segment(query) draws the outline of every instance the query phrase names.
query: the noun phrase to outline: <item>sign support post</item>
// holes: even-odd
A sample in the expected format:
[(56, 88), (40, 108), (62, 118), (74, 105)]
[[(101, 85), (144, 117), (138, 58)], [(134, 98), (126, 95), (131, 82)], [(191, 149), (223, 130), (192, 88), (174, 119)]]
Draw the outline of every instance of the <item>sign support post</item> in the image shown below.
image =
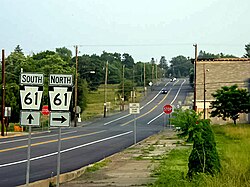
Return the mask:
[(134, 144), (138, 143), (137, 142), (136, 131), (136, 115), (134, 113)]
[(171, 115), (170, 113), (169, 116), (169, 120), (168, 118), (169, 122), (169, 128), (171, 129), (170, 119)]
[(57, 162), (57, 182), (56, 186), (59, 187), (60, 177), (60, 159), (61, 155), (60, 157), (61, 145), (61, 127), (59, 127), (58, 138), (58, 147)]
[[(49, 77), (49, 102), (50, 100), (49, 110), (51, 111), (50, 116), (50, 126), (57, 127), (58, 127), (58, 144), (57, 165), (57, 175), (56, 186), (59, 187), (60, 182), (60, 178), (61, 154), (60, 156), (61, 148), (61, 127), (69, 127), (70, 125), (70, 114), (69, 109), (71, 100), (72, 92), (73, 80), (73, 76), (68, 74), (69, 75), (63, 74), (50, 74)], [(77, 106), (75, 103), (75, 110), (74, 108), (75, 115), (76, 117), (77, 111)], [(74, 88), (77, 89), (77, 86)], [(76, 123), (76, 119), (75, 117), (75, 121)], [(76, 83), (77, 85), (77, 80)]]
[(31, 146), (31, 126), (29, 126), (29, 130), (28, 141), (27, 156), (27, 164), (26, 179), (26, 186), (29, 186), (29, 180), (30, 166), (30, 160)]
[(166, 122), (166, 114), (164, 114), (164, 121), (163, 126), (163, 130), (165, 130)]
[(133, 114), (134, 118), (133, 122), (134, 120), (134, 144), (138, 143), (137, 142), (136, 138), (137, 140), (136, 133), (136, 114), (139, 114), (140, 112), (140, 104), (138, 103), (129, 103), (129, 113), (132, 114)]
[(31, 141), (31, 134), (32, 126), (40, 126), (40, 117), (41, 103), (43, 91), (44, 75), (40, 73), (24, 73), (22, 72), (20, 76), (20, 93), (21, 103), (20, 120), (21, 118), (20, 123), (22, 126), (29, 126), (28, 144), (27, 151), (27, 159), (26, 180), (26, 186), (29, 186), (30, 169)]
[(169, 114), (169, 119), (168, 117), (169, 124), (169, 128), (171, 128), (170, 121), (170, 116), (173, 111), (173, 106), (168, 104), (163, 107), (163, 111), (165, 112), (164, 119), (164, 128), (165, 126), (165, 122), (166, 114)]

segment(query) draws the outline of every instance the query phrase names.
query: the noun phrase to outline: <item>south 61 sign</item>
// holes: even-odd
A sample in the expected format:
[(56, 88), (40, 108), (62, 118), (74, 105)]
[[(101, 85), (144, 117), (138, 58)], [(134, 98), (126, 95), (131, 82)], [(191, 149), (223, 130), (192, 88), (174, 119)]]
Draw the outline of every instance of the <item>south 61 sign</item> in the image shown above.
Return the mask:
[(24, 86), (22, 91), (20, 88), (20, 93), (22, 108), (24, 110), (40, 110), (41, 102), (43, 91), (42, 87), (26, 86)]
[(43, 74), (29, 73), (23, 73), (21, 74), (20, 85), (20, 96), (21, 100), (22, 110), (40, 110), (41, 102), (43, 91)]

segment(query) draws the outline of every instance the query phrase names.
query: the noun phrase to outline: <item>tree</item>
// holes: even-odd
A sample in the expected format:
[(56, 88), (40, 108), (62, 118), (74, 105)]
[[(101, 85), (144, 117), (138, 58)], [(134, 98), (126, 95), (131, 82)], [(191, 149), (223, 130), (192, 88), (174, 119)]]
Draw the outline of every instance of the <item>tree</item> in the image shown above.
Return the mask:
[(56, 48), (56, 53), (60, 54), (59, 55), (64, 61), (69, 62), (71, 61), (72, 55), (72, 51), (66, 48), (67, 47), (64, 47), (60, 48)]
[(236, 58), (236, 56), (228, 54), (218, 53), (219, 54), (214, 54), (200, 50), (202, 51), (199, 52), (198, 59), (202, 59), (217, 58)]
[(17, 45), (15, 49), (14, 48), (14, 52), (23, 54), (22, 50), (20, 46), (21, 45)]
[(130, 55), (126, 53), (125, 52), (122, 56), (122, 64), (126, 66), (128, 68), (133, 68), (134, 64), (135, 64), (134, 61), (134, 60), (131, 55)]
[(216, 147), (216, 143), (214, 138), (214, 134), (211, 128), (210, 124), (210, 120), (205, 119), (201, 119), (201, 113), (197, 113), (193, 110), (186, 110), (184, 111), (180, 109), (174, 112), (172, 116), (171, 121), (174, 126), (179, 128), (178, 136), (183, 137), (187, 137), (187, 142), (193, 142), (193, 148), (189, 157), (188, 169), (188, 177), (192, 178), (195, 174), (200, 173), (205, 173), (213, 175), (220, 171), (221, 166), (218, 154)]
[(214, 110), (211, 113), (211, 117), (216, 117), (214, 116), (222, 117), (223, 120), (226, 120), (226, 118), (231, 118), (234, 122), (234, 124), (236, 124), (236, 120), (239, 118), (239, 114), (242, 113), (248, 113), (250, 108), (250, 96), (249, 92), (245, 89), (239, 89), (237, 85), (234, 85), (229, 87), (225, 86), (218, 90), (214, 93), (212, 95), (216, 100), (211, 102), (211, 104), (210, 108)]
[(202, 113), (197, 114), (194, 110), (176, 110), (176, 112), (173, 112), (172, 117), (170, 120), (172, 125), (173, 124), (175, 127), (179, 127), (179, 131), (177, 135), (182, 138), (187, 138), (186, 141), (189, 142), (193, 142), (193, 136), (197, 121), (199, 120), (202, 114)]
[[(124, 100), (127, 101), (129, 99), (131, 91), (132, 91), (134, 86), (132, 81), (130, 80), (125, 79), (124, 82)], [(117, 93), (120, 95), (122, 95), (123, 83), (121, 82), (118, 87), (119, 89)]]
[(194, 87), (194, 68), (192, 68), (190, 69), (189, 78), (189, 82), (192, 87)]
[(246, 58), (250, 58), (250, 43), (246, 45), (245, 46), (246, 54), (243, 56)]
[(177, 76), (180, 77), (185, 77), (189, 75), (189, 73), (190, 69), (194, 66), (193, 65), (189, 59), (184, 56), (180, 55), (176, 57), (174, 57), (170, 60), (170, 64), (171, 64), (169, 69), (168, 70), (168, 74), (170, 74), (175, 77)]
[(165, 58), (165, 56), (161, 56), (161, 58), (159, 62), (159, 67), (164, 69), (165, 70), (169, 69), (168, 68), (167, 61)]
[(221, 167), (221, 166), (218, 153), (216, 148), (216, 144), (214, 136), (214, 134), (210, 125), (210, 121), (202, 119), (198, 121), (194, 131), (193, 138), (194, 139), (193, 148), (189, 157), (188, 170), (188, 174), (187, 172), (188, 177), (192, 178), (193, 177), (198, 173), (205, 173), (213, 175), (219, 172)]

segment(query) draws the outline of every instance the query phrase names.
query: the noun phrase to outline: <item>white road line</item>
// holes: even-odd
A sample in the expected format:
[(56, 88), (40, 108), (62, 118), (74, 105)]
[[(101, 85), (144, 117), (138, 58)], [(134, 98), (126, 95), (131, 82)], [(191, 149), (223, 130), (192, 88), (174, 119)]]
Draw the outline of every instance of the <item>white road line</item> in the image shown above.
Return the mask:
[[(110, 121), (105, 123), (104, 122), (104, 126), (105, 126), (114, 122), (118, 121), (131, 115), (132, 114), (128, 114), (126, 115), (121, 117)], [(149, 101), (149, 102), (144, 105), (145, 106), (140, 107), (140, 110), (147, 106), (148, 105), (152, 102), (159, 96), (161, 91), (160, 91), (155, 95), (156, 96)], [(164, 86), (164, 87), (168, 85), (170, 82), (167, 82)]]
[[(95, 144), (105, 141), (119, 137), (124, 136), (133, 132), (134, 131), (130, 131), (123, 133), (119, 134), (106, 138), (98, 140), (84, 144), (70, 148), (63, 150), (59, 153), (62, 153), (68, 152), (70, 151), (84, 147)], [(58, 154), (58, 152), (54, 152), (49, 154), (43, 155), (29, 159), (32, 161), (42, 159), (48, 157), (53, 156)], [(10, 166), (19, 164), (27, 162), (27, 158), (26, 160), (22, 160), (14, 162), (4, 164), (0, 165), (0, 168)]]
[(126, 115), (121, 117), (110, 121), (106, 123), (104, 123), (104, 127), (105, 126), (119, 120), (127, 117), (131, 115), (132, 114), (128, 114)]
[[(177, 93), (174, 98), (170, 104), (172, 105), (176, 99), (179, 94), (180, 91), (183, 85), (186, 81), (186, 79), (184, 79), (184, 81), (181, 85)], [(148, 125), (160, 117), (165, 113), (163, 112), (161, 113), (147, 123)]]
[[(0, 146), (2, 144), (11, 143), (23, 141), (28, 140), (28, 138), (25, 138), (21, 139), (13, 140), (2, 142), (0, 142)], [(45, 138), (49, 137), (58, 136), (58, 134), (53, 134), (55, 135), (50, 135), (35, 137), (30, 138), (32, 139), (36, 139)], [(69, 134), (77, 132), (78, 131), (72, 131), (68, 132), (62, 133), (62, 135)]]

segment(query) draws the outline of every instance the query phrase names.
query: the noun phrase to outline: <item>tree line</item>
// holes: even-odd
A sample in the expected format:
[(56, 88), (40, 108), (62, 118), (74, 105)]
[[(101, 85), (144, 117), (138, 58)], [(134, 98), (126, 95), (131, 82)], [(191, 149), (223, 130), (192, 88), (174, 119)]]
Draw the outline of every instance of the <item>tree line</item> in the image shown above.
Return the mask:
[[(154, 57), (147, 62), (135, 62), (133, 58), (130, 54), (126, 53), (121, 54), (116, 52), (112, 53), (104, 51), (101, 55), (94, 54), (90, 55), (84, 54), (78, 57), (78, 95), (77, 102), (83, 112), (87, 105), (87, 96), (89, 92), (97, 90), (100, 85), (105, 83), (105, 69), (107, 61), (108, 63), (108, 84), (119, 84), (117, 94), (121, 99), (122, 87), (122, 83), (124, 80), (124, 99), (128, 101), (130, 93), (136, 86), (140, 86), (144, 87), (144, 80), (147, 87), (149, 82), (156, 83), (157, 79), (176, 77), (190, 77), (190, 81), (192, 84), (193, 70), (193, 65), (190, 58), (182, 55), (177, 56), (168, 61), (165, 56), (161, 56), (158, 64)], [(44, 105), (48, 105), (48, 78), (49, 74), (72, 74), (75, 76), (76, 57), (72, 55), (72, 51), (65, 47), (57, 48), (53, 51), (48, 50), (30, 55), (24, 55), (23, 51), (18, 44), (12, 53), (5, 59), (6, 65), (5, 74), (6, 72), (6, 96), (5, 100), (6, 106), (11, 107), (12, 111), (11, 122), (19, 122), (20, 105), (19, 80), (20, 72), (35, 72), (44, 73), (45, 81), (42, 104)], [(217, 55), (215, 55), (201, 51), (199, 55), (201, 57), (227, 57), (233, 57), (233, 55), (225, 55), (221, 53)], [(243, 57), (250, 57), (250, 44), (246, 44), (245, 48), (247, 53)]]
[[(174, 57), (168, 63), (164, 56), (162, 56), (158, 64), (154, 58), (153, 58), (147, 62), (142, 62), (140, 61), (136, 63), (131, 55), (127, 53), (122, 54), (118, 53), (111, 53), (104, 51), (101, 55), (94, 54), (90, 55), (84, 54), (77, 57), (78, 63), (78, 93), (77, 102), (83, 112), (87, 105), (87, 96), (89, 92), (97, 90), (100, 85), (104, 84), (106, 63), (108, 62), (108, 84), (118, 84), (119, 91), (118, 89), (117, 95), (121, 97), (122, 89), (121, 85), (124, 80), (124, 99), (128, 101), (130, 93), (136, 86), (140, 86), (144, 87), (144, 80), (147, 87), (150, 81), (154, 83), (159, 79), (172, 76), (179, 77), (183, 77), (187, 76), (192, 65), (190, 60), (183, 56)], [(31, 54), (33, 55), (24, 55), (22, 48), (18, 45), (5, 60), (6, 94), (5, 101), (5, 107), (11, 107), (12, 111), (10, 122), (19, 122), (20, 106), (19, 80), (21, 72), (36, 72), (44, 74), (44, 88), (42, 105), (48, 105), (48, 80), (49, 74), (73, 74), (75, 77), (76, 57), (72, 55), (72, 51), (65, 47), (57, 48), (53, 51), (49, 50)]]

